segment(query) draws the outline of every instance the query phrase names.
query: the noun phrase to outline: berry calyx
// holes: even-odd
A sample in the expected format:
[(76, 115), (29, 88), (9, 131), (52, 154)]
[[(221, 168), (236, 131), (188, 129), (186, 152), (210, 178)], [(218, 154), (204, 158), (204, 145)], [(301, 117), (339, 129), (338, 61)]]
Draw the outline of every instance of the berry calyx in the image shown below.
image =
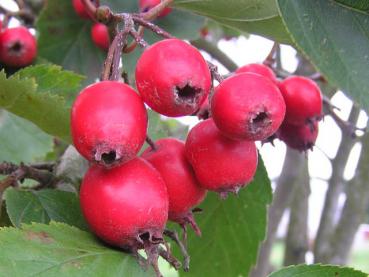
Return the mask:
[(81, 185), (80, 192), (80, 203), (83, 214), (88, 224), (94, 233), (100, 238), (109, 244), (131, 251), (137, 254), (137, 249), (144, 248), (149, 256), (149, 260), (155, 263), (157, 258), (156, 250), (159, 243), (163, 242), (162, 234), (167, 221), (168, 211), (168, 197), (165, 184), (160, 175), (155, 168), (146, 161), (140, 158), (135, 158), (129, 162), (111, 169), (107, 169), (96, 165), (92, 165), (87, 172)]
[(101, 23), (96, 23), (92, 26), (91, 31), (91, 37), (96, 46), (97, 46), (101, 49), (107, 51), (109, 48), (110, 42), (109, 31), (107, 26)]
[[(154, 7), (159, 4), (160, 4), (161, 0), (139, 0), (139, 6), (140, 12), (147, 12)], [(163, 17), (169, 14), (172, 10), (171, 8), (167, 7), (157, 16), (159, 17)]]
[(226, 79), (215, 89), (215, 93), (211, 99), (211, 113), (215, 123), (221, 132), (226, 136), (233, 139), (262, 140), (267, 138), (277, 131), (283, 120), (285, 115), (285, 104), (282, 96), (277, 86), (264, 77), (253, 73), (240, 73)]
[(281, 140), (286, 143), (287, 146), (293, 149), (300, 151), (306, 151), (313, 148), (318, 135), (318, 124), (315, 120), (312, 124), (306, 124), (298, 126), (299, 125), (294, 125), (284, 122), (280, 128), (277, 133), (277, 137)]
[(239, 68), (235, 71), (236, 74), (241, 73), (253, 73), (258, 74), (267, 78), (276, 84), (278, 83), (276, 76), (273, 71), (272, 69), (265, 65), (256, 63), (250, 63), (252, 64), (248, 64)]
[(137, 63), (136, 70), (136, 82), (138, 90), (146, 104), (155, 111), (161, 114), (174, 117), (179, 116), (190, 115), (197, 111), (209, 93), (211, 85), (211, 76), (206, 62), (199, 51), (192, 46), (179, 39), (166, 39), (154, 44), (144, 51)]
[(89, 86), (82, 90), (73, 104), (71, 118), (71, 128), (73, 141), (76, 148), (87, 160), (107, 166), (112, 166), (129, 161), (135, 157), (145, 141), (147, 128), (147, 113), (143, 103), (139, 95), (129, 86), (123, 83), (112, 81), (103, 81)]
[(37, 43), (35, 38), (26, 27), (16, 27), (14, 28), (8, 28), (2, 31), (0, 35), (0, 61), (4, 63), (5, 65), (13, 67), (24, 67), (31, 64), (35, 58), (37, 54)]
[(280, 82), (279, 87), (285, 101), (286, 105), (286, 112), (285, 121), (291, 124), (298, 125), (303, 125), (311, 121), (315, 121), (321, 118), (322, 112), (322, 99), (321, 92), (317, 84), (313, 81), (311, 79), (300, 76), (291, 76)]
[(190, 224), (199, 236), (201, 233), (194, 220), (191, 209), (201, 203), (205, 197), (207, 191), (200, 186), (190, 165), (185, 156), (185, 149), (184, 142), (173, 138), (166, 138), (156, 141), (155, 146), (156, 149), (149, 148), (140, 156), (150, 162), (160, 173), (164, 180), (167, 187), (169, 202), (169, 220), (179, 223), (183, 228), (186, 224)]
[(220, 193), (222, 197), (226, 196), (229, 192), (237, 193), (240, 188), (248, 184), (253, 178), (257, 168), (258, 159), (257, 150), (254, 142), (245, 140), (239, 141), (230, 139), (222, 135), (211, 118), (201, 122), (191, 129), (188, 135), (185, 146), (186, 157), (194, 169), (196, 176), (202, 186), (209, 190), (215, 191)]

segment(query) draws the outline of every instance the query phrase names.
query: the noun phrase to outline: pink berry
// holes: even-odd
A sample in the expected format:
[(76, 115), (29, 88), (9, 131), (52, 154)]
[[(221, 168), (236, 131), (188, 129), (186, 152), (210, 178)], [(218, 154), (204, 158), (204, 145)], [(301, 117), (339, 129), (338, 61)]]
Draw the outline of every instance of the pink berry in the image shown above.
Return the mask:
[(273, 82), (277, 84), (277, 79), (272, 69), (265, 65), (256, 63), (250, 63), (252, 64), (248, 64), (237, 69), (235, 73), (237, 74), (240, 73), (253, 73), (258, 74), (265, 77)]
[(82, 90), (73, 104), (71, 118), (71, 126), (73, 142), (76, 148), (87, 160), (108, 166), (112, 166), (117, 164), (126, 162), (134, 158), (142, 146), (146, 138), (147, 124), (147, 112), (141, 99), (137, 93), (130, 87), (126, 84), (114, 81), (103, 81), (89, 86)]
[(224, 194), (231, 192), (236, 192), (242, 187), (248, 184), (253, 178), (257, 168), (258, 158), (257, 150), (254, 141), (239, 141), (230, 139), (222, 135), (211, 118), (201, 122), (194, 127), (188, 135), (185, 146), (186, 156), (188, 160), (191, 164), (200, 183), (204, 188)]
[(211, 113), (215, 123), (221, 132), (226, 136), (233, 139), (260, 140), (265, 139), (275, 133), (283, 121), (285, 113), (285, 104), (282, 96), (277, 86), (264, 77), (253, 73), (241, 73), (228, 78), (221, 83), (216, 89), (211, 101)]
[(161, 114), (174, 117), (179, 116), (190, 115), (197, 111), (209, 93), (211, 85), (211, 76), (206, 62), (199, 51), (192, 46), (179, 39), (166, 39), (154, 44), (144, 51), (137, 63), (136, 70), (136, 82), (138, 90), (146, 104), (155, 111)]
[[(161, 0), (139, 0), (139, 7), (141, 12), (147, 12), (154, 7), (159, 4), (160, 4)], [(172, 10), (171, 8), (167, 7), (157, 16), (159, 17), (163, 17), (169, 14)]]
[(100, 23), (96, 23), (92, 26), (91, 31), (91, 35), (92, 39), (96, 46), (97, 46), (101, 49), (107, 51), (109, 48), (110, 42), (109, 31), (106, 25)]

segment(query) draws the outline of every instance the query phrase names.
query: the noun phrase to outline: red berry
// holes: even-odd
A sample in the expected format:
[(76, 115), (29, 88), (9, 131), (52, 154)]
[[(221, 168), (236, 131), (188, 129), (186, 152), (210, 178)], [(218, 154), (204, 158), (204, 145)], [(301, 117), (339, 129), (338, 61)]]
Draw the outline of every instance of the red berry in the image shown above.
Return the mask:
[(223, 136), (214, 123), (212, 119), (208, 119), (199, 123), (192, 129), (188, 135), (185, 146), (186, 156), (188, 160), (191, 164), (200, 183), (206, 189), (223, 193), (232, 192), (236, 192), (252, 180), (257, 168), (258, 157), (256, 147), (254, 142), (245, 140), (241, 141), (233, 140)]
[(286, 105), (286, 112), (285, 121), (291, 124), (298, 125), (302, 125), (320, 117), (322, 113), (322, 98), (320, 90), (316, 83), (310, 79), (300, 76), (292, 76), (279, 83), (279, 87), (282, 94), (284, 98)]
[(197, 115), (198, 119), (202, 120), (209, 119), (207, 118), (211, 117), (210, 113), (209, 98), (208, 96), (206, 99), (201, 105), (199, 109), (196, 113), (196, 117)]
[(37, 43), (35, 38), (26, 27), (17, 27), (15, 28), (9, 28), (4, 30), (1, 34), (0, 41), (1, 39), (0, 48), (0, 60), (8, 66), (17, 67), (23, 67), (31, 64), (36, 56), (37, 54)]
[[(139, 7), (141, 12), (146, 12), (150, 10), (152, 8), (159, 4), (160, 4), (161, 0), (139, 0)], [(169, 14), (172, 10), (171, 8), (167, 7), (157, 16), (159, 17), (163, 17)]]
[(262, 64), (254, 63), (250, 63), (252, 64), (248, 64), (237, 69), (235, 73), (237, 74), (240, 73), (253, 73), (258, 74), (267, 78), (273, 82), (277, 84), (277, 80), (276, 76), (271, 68)]
[(188, 223), (191, 224), (195, 231), (200, 235), (200, 231), (195, 222), (192, 214), (191, 209), (202, 202), (206, 194), (206, 190), (201, 187), (200, 186), (189, 163), (186, 159), (185, 154), (185, 147), (182, 141), (173, 138), (159, 139), (155, 144), (157, 149), (148, 148), (142, 155), (142, 157), (151, 163), (161, 174), (166, 184), (169, 198), (169, 219), (183, 226)]
[(192, 46), (179, 39), (166, 39), (154, 44), (145, 51), (137, 62), (136, 71), (136, 81), (137, 87), (143, 99), (152, 109), (161, 114), (174, 117), (179, 116), (190, 115), (197, 111), (209, 92), (211, 85), (211, 76), (206, 62), (199, 51)]
[(281, 140), (285, 142), (288, 147), (301, 151), (306, 151), (313, 148), (318, 135), (318, 123), (315, 121), (311, 123), (298, 126), (299, 125), (294, 125), (284, 122), (280, 128), (277, 133), (277, 137)]
[(211, 113), (215, 123), (222, 133), (227, 136), (234, 139), (261, 140), (265, 139), (277, 131), (283, 120), (285, 113), (285, 104), (282, 96), (277, 86), (264, 77), (253, 73), (241, 73), (228, 78), (217, 87), (211, 101)]
[(71, 126), (73, 141), (75, 146), (82, 156), (89, 160), (108, 166), (116, 165), (118, 163), (123, 163), (133, 159), (140, 149), (145, 141), (147, 128), (147, 112), (141, 99), (137, 93), (130, 87), (126, 84), (114, 81), (103, 81), (89, 86), (82, 90), (73, 104), (71, 118)]
[(158, 243), (162, 241), (162, 233), (166, 223), (168, 214), (168, 197), (165, 184), (159, 173), (146, 161), (140, 158), (136, 158), (129, 162), (111, 169), (107, 169), (96, 165), (92, 165), (87, 172), (83, 180), (80, 191), (80, 202), (83, 214), (88, 224), (95, 234), (109, 244), (124, 248), (138, 249), (143, 247), (143, 241), (147, 240), (153, 243)]
[(72, 0), (73, 7), (78, 16), (85, 19), (89, 19), (91, 18), (87, 11), (86, 10), (84, 5), (82, 1), (83, 0)]
[(109, 48), (110, 42), (109, 31), (106, 25), (100, 23), (96, 23), (92, 26), (91, 31), (91, 35), (92, 39), (96, 46), (97, 46), (103, 50), (108, 50)]

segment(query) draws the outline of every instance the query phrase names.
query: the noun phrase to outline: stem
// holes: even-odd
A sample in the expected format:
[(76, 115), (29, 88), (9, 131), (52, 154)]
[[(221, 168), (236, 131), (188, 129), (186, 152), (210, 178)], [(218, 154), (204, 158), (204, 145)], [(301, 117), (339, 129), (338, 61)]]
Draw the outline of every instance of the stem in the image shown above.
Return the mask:
[(191, 44), (197, 48), (202, 50), (206, 52), (213, 58), (223, 65), (227, 70), (231, 72), (235, 71), (238, 67), (236, 63), (231, 59), (215, 45), (212, 43), (206, 40), (202, 39), (196, 39), (198, 40), (191, 41)]
[(94, 18), (95, 18), (96, 13), (97, 9), (95, 5), (93, 4), (91, 0), (82, 0), (82, 4), (83, 3), (86, 10), (88, 14)]
[(137, 31), (133, 30), (132, 31), (131, 29), (130, 34), (134, 39), (135, 42), (143, 48), (147, 48), (149, 45)]
[(271, 50), (268, 55), (265, 59), (263, 63), (265, 65), (269, 67), (270, 67), (274, 64), (276, 60), (275, 57), (276, 53), (279, 48), (279, 44), (276, 42), (275, 41), (271, 49)]
[(167, 251), (161, 247), (159, 249), (159, 255), (163, 258), (169, 263), (177, 270), (181, 267), (181, 263), (168, 251)]
[(160, 36), (161, 36), (168, 39), (173, 38), (175, 37), (170, 34), (163, 29), (156, 25), (150, 22), (139, 16), (135, 15), (132, 16), (134, 22), (149, 29)]
[(184, 271), (188, 272), (189, 270), (190, 257), (185, 246), (179, 238), (177, 232), (166, 229), (164, 231), (164, 235), (165, 235), (172, 239), (180, 248), (180, 250), (184, 258), (183, 265), (183, 267)]
[[(138, 41), (134, 40), (132, 42), (123, 49), (123, 53), (129, 53), (133, 51), (136, 47), (137, 46), (137, 42)], [(143, 38), (144, 33), (144, 29), (145, 30), (143, 26), (139, 26), (138, 30), (137, 32), (139, 37)]]
[(165, 8), (171, 4), (174, 0), (164, 0), (159, 3), (159, 4), (152, 8), (148, 11), (140, 14), (144, 20), (152, 20), (156, 18)]
[(156, 151), (157, 149), (157, 147), (154, 141), (147, 135), (146, 138), (147, 145), (148, 143), (149, 145), (153, 151)]
[(111, 73), (110, 80), (119, 80), (120, 75), (119, 66), (121, 58), (121, 54), (123, 49), (127, 42), (127, 38), (128, 34), (127, 30), (122, 31), (124, 32), (118, 33), (119, 34), (115, 37), (117, 38), (117, 42), (115, 50), (113, 55), (112, 68)]

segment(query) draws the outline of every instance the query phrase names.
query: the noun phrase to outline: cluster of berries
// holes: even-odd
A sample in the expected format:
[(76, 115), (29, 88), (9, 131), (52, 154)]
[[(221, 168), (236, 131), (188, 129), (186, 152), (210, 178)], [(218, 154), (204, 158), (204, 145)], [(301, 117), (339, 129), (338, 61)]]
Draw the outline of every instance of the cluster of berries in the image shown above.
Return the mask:
[[(176, 39), (167, 39), (156, 43), (145, 50), (136, 65), (136, 84), (139, 94), (127, 84), (115, 81), (103, 81), (86, 87), (78, 96), (73, 105), (71, 117), (71, 126), (74, 145), (81, 154), (92, 163), (82, 182), (80, 193), (82, 211), (92, 230), (107, 243), (134, 251), (143, 248), (151, 255), (163, 240), (162, 235), (168, 219), (179, 224), (185, 229), (188, 223), (198, 235), (200, 231), (193, 218), (194, 207), (202, 202), (208, 190), (218, 192), (222, 198), (231, 192), (235, 193), (252, 180), (257, 169), (258, 157), (255, 141), (268, 139), (276, 133), (284, 134), (284, 125), (298, 129), (306, 123), (315, 125), (314, 120), (320, 116), (320, 109), (307, 107), (315, 97), (321, 101), (319, 89), (308, 80), (300, 77), (292, 77), (279, 83), (273, 72), (266, 66), (254, 64), (243, 67), (213, 89), (213, 72), (198, 50), (184, 41)], [(138, 157), (136, 157), (147, 137), (148, 116), (144, 103), (159, 114), (174, 117), (197, 114), (209, 102), (211, 117), (197, 124), (190, 132), (185, 142), (172, 138), (161, 139), (154, 143)], [(307, 86), (298, 91), (298, 84)], [(297, 104), (302, 106), (298, 108), (289, 107)]]
[(5, 28), (0, 20), (0, 62), (6, 66), (11, 67), (18, 68), (27, 66), (31, 64), (35, 58), (37, 54), (37, 42), (35, 38), (27, 28), (22, 26), (18, 27), (10, 28)]
[[(110, 41), (111, 43), (108, 27), (104, 24), (96, 22), (92, 25), (91, 30), (91, 37), (96, 46), (105, 51), (109, 50)], [(73, 7), (75, 11), (80, 18), (86, 19), (93, 20), (94, 16), (89, 14), (82, 1), (83, 0), (72, 0)], [(141, 12), (146, 12), (161, 2), (160, 0), (139, 0), (139, 7)], [(161, 17), (165, 16), (171, 12), (171, 8), (166, 8), (157, 16)], [(97, 7), (97, 1), (92, 1), (96, 5)]]

